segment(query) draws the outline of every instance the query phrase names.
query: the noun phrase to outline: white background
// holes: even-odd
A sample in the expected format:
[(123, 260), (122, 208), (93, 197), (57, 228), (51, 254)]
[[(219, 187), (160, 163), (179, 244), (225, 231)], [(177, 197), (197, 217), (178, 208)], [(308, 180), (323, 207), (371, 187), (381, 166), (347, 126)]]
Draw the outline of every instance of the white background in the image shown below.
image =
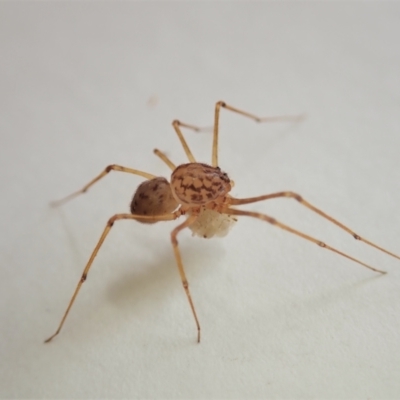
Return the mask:
[[(367, 246), (291, 200), (274, 200), (245, 207), (267, 213), (390, 273), (383, 276), (260, 221), (243, 218), (225, 239), (203, 240), (181, 233), (180, 244), (193, 297), (202, 327), (202, 344), (196, 344), (196, 328), (175, 265), (168, 233), (177, 222), (146, 226), (129, 221), (116, 223), (100, 253), (60, 335), (47, 346), (42, 341), (54, 332), (92, 250), (109, 216), (126, 210), (140, 178), (119, 173), (109, 175), (85, 195), (58, 209), (50, 209), (47, 203), (80, 188), (111, 162), (169, 177), (169, 169), (152, 154), (154, 146), (166, 151), (176, 164), (187, 161), (170, 124), (174, 118), (204, 126), (212, 125), (214, 104), (218, 99), (261, 115), (308, 113), (303, 123), (259, 125), (223, 110), (221, 116), (220, 165), (237, 183), (231, 194), (242, 197), (283, 190), (294, 190), (365, 237), (400, 254), (399, 180), (400, 116), (400, 5), (396, 3), (152, 3), (36, 3), (0, 4), (0, 183), (1, 191), (0, 312), (0, 397), (7, 398), (313, 398), (400, 398), (400, 261)], [(208, 163), (211, 158), (211, 133), (185, 133), (197, 159)]]

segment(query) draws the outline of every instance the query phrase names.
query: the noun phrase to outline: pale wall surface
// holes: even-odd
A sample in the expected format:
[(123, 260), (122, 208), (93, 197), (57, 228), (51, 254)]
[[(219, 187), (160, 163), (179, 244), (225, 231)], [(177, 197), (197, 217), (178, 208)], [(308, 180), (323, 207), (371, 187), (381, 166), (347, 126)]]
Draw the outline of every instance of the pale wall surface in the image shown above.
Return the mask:
[[(170, 124), (174, 118), (200, 125), (212, 125), (214, 103), (220, 99), (264, 116), (307, 112), (308, 118), (299, 125), (281, 124), (259, 125), (224, 111), (221, 117), (220, 164), (235, 181), (234, 196), (249, 196), (282, 190), (293, 190), (375, 242), (400, 253), (399, 181), (400, 115), (400, 5), (396, 3), (175, 3), (0, 3), (0, 130), (1, 243), (0, 260), (0, 398), (242, 398), (400, 398), (400, 261), (369, 248), (289, 199), (247, 206), (270, 214), (390, 273), (381, 277), (361, 266), (257, 220), (241, 220), (226, 239), (205, 241), (183, 233), (179, 241), (202, 328), (202, 343), (197, 345), (194, 323), (180, 282), (168, 236), (176, 222), (147, 227), (131, 222), (117, 223), (100, 253), (61, 334), (47, 346), (42, 341), (54, 332), (86, 262), (109, 216), (128, 210), (129, 200), (140, 178), (113, 173), (84, 196), (56, 210), (48, 208), (48, 202), (76, 190), (112, 162), (168, 176), (169, 170), (151, 153), (154, 146), (166, 151), (177, 164), (187, 161)], [(210, 162), (211, 134), (186, 134), (199, 161)]]

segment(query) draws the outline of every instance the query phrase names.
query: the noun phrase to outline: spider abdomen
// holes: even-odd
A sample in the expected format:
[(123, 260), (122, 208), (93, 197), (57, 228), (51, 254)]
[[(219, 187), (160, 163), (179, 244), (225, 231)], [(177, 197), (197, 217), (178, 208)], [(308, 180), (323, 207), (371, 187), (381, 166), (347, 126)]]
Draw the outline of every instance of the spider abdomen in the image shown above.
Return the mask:
[(221, 171), (219, 167), (214, 167), (201, 163), (190, 163), (184, 164), (177, 167), (172, 174), (171, 179), (171, 185), (172, 191), (177, 200), (181, 203), (189, 206), (206, 204), (224, 196), (231, 190), (231, 182), (227, 174)]
[[(141, 183), (138, 187), (131, 202), (130, 207), (131, 213), (137, 215), (153, 216), (167, 214), (173, 212), (178, 206), (178, 204), (172, 193), (169, 182), (164, 177), (160, 177), (148, 180)], [(154, 222), (147, 219), (138, 219), (139, 222), (148, 223), (152, 223)]]

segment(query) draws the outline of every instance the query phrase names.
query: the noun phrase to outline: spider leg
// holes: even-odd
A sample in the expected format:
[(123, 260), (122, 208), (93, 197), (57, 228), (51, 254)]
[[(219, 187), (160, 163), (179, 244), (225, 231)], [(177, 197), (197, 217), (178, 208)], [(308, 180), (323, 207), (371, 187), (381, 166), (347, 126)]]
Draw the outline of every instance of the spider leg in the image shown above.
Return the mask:
[(192, 300), (189, 289), (189, 285), (186, 277), (182, 261), (181, 255), (179, 251), (177, 237), (178, 233), (189, 226), (197, 219), (197, 215), (192, 215), (184, 222), (175, 228), (171, 233), (171, 239), (176, 260), (180, 276), (182, 281), (183, 287), (185, 291), (193, 314), (198, 331), (198, 335), (197, 339), (200, 343), (200, 325), (196, 313), (193, 301)]
[(197, 132), (208, 130), (210, 129), (208, 128), (203, 128), (199, 127), (189, 124), (183, 123), (178, 120), (173, 120), (172, 124), (177, 134), (183, 148), (190, 162), (195, 163), (196, 161), (185, 139), (184, 138), (180, 128), (181, 127), (187, 128)]
[(357, 263), (365, 267), (381, 274), (385, 274), (386, 272), (375, 268), (336, 249), (319, 240), (312, 237), (304, 233), (294, 229), (288, 226), (265, 214), (255, 212), (239, 210), (227, 207), (221, 211), (225, 214), (243, 216), (248, 216), (260, 219), (278, 227), (284, 230), (294, 234), (316, 244), (321, 247), (332, 251)]
[(166, 154), (157, 149), (154, 149), (153, 151), (164, 163), (168, 165), (169, 168), (173, 171), (176, 169), (176, 165), (166, 156)]
[(154, 221), (169, 221), (174, 220), (180, 216), (179, 210), (175, 213), (158, 216), (140, 216), (129, 214), (117, 214), (112, 217), (108, 220), (107, 224), (101, 236), (92, 253), (88, 262), (85, 267), (81, 277), (77, 285), (72, 297), (57, 329), (55, 333), (44, 341), (47, 343), (51, 341), (59, 333), (62, 328), (71, 308), (76, 298), (83, 283), (86, 281), (88, 273), (97, 254), (111, 229), (114, 223), (119, 220), (130, 219), (134, 220), (140, 218), (141, 220), (148, 219)]
[(338, 226), (353, 236), (357, 240), (361, 241), (395, 258), (400, 259), (400, 256), (397, 255), (363, 238), (357, 234), (352, 230), (343, 224), (311, 204), (305, 200), (298, 194), (290, 191), (286, 191), (250, 198), (240, 199), (230, 198), (228, 202), (232, 205), (239, 205), (252, 203), (260, 201), (267, 200), (275, 198), (280, 198), (284, 197), (294, 199), (302, 205)]
[(222, 101), (218, 101), (215, 106), (214, 129), (213, 136), (212, 159), (212, 166), (217, 168), (218, 164), (218, 143), (219, 121), (219, 116), (221, 107), (249, 118), (257, 122), (298, 122), (304, 119), (305, 115), (289, 116), (281, 116), (263, 117), (259, 117), (255, 115), (228, 105)]
[(173, 121), (180, 126), (183, 127), (190, 129), (196, 132), (211, 131), (212, 131), (212, 127), (201, 127), (185, 123), (182, 122), (178, 120)]
[(84, 193), (93, 185), (98, 181), (108, 174), (111, 170), (129, 173), (141, 176), (147, 179), (153, 179), (157, 176), (142, 171), (121, 166), (113, 164), (115, 165), (110, 165), (105, 168), (103, 172), (102, 172), (81, 189), (71, 194), (60, 200), (51, 202), (51, 206), (55, 207), (60, 205), (74, 198), (80, 194)]
[(196, 130), (199, 129), (191, 125), (185, 124), (184, 124), (177, 120), (173, 120), (172, 124), (177, 134), (183, 148), (188, 158), (191, 163), (196, 163), (196, 161), (185, 139), (184, 138), (182, 133), (180, 129), (180, 126)]

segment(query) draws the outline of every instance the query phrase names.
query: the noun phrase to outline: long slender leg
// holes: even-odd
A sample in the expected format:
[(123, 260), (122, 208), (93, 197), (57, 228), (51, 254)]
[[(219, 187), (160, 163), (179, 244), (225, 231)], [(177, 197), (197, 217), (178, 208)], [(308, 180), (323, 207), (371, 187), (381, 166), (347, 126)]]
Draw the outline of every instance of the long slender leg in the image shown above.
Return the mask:
[(218, 143), (219, 121), (219, 116), (221, 107), (249, 118), (259, 123), (264, 122), (296, 122), (301, 121), (304, 117), (304, 115), (290, 116), (281, 116), (263, 117), (259, 117), (255, 115), (228, 105), (224, 101), (220, 101), (216, 103), (215, 109), (214, 128), (213, 138), (212, 159), (212, 166), (217, 168), (218, 164)]
[(223, 209), (224, 214), (244, 216), (248, 216), (260, 219), (265, 221), (280, 228), (303, 238), (316, 244), (321, 247), (332, 251), (357, 263), (365, 267), (381, 274), (385, 274), (386, 272), (375, 268), (336, 249), (319, 240), (292, 228), (264, 214), (255, 212), (239, 210), (230, 208)]
[(102, 172), (81, 189), (69, 195), (62, 199), (57, 201), (51, 202), (51, 206), (58, 206), (72, 199), (80, 194), (84, 193), (93, 185), (102, 178), (108, 174), (111, 170), (129, 173), (141, 176), (147, 179), (153, 179), (157, 176), (142, 171), (121, 166), (117, 165), (110, 165), (105, 168), (103, 172)]
[(211, 132), (213, 128), (211, 127), (201, 127), (194, 125), (181, 122), (182, 121), (175, 120), (174, 122), (178, 124), (179, 126), (187, 128), (192, 130), (196, 132), (210, 131), (211, 129)]
[(184, 124), (177, 120), (173, 120), (172, 124), (175, 130), (187, 156), (190, 162), (195, 163), (196, 161), (185, 139), (184, 138), (182, 133), (179, 127), (182, 126), (187, 127), (191, 127), (190, 125)]
[(176, 260), (183, 286), (185, 291), (193, 314), (197, 328), (198, 332), (198, 342), (200, 342), (200, 325), (198, 320), (193, 302), (190, 294), (188, 281), (187, 280), (178, 246), (177, 235), (180, 231), (186, 228), (192, 224), (198, 217), (194, 215), (189, 217), (186, 221), (175, 228), (171, 233), (171, 239)]
[(176, 165), (165, 155), (166, 154), (157, 149), (154, 149), (153, 151), (164, 163), (168, 165), (168, 166), (172, 171), (176, 169)]
[(183, 136), (182, 131), (181, 133), (180, 127), (182, 127), (193, 130), (193, 131), (198, 132), (203, 131), (210, 130), (210, 128), (199, 127), (194, 125), (189, 124), (180, 122), (179, 120), (173, 120), (172, 124), (175, 130), (187, 156), (190, 162), (191, 162), (195, 163), (196, 161), (186, 141)]
[(83, 272), (81, 278), (78, 283), (71, 299), (58, 327), (55, 333), (44, 341), (47, 343), (51, 341), (54, 337), (58, 335), (63, 326), (65, 321), (82, 285), (86, 280), (89, 270), (95, 258), (103, 243), (111, 229), (114, 223), (119, 220), (130, 219), (134, 220), (140, 218), (141, 220), (148, 219), (154, 221), (168, 221), (176, 219), (180, 216), (180, 212), (175, 212), (175, 213), (158, 216), (140, 216), (129, 214), (117, 214), (112, 217), (108, 220), (107, 224), (99, 240), (92, 253), (88, 262), (85, 267)]
[(284, 197), (294, 199), (307, 208), (333, 223), (353, 236), (357, 240), (361, 241), (395, 258), (400, 259), (400, 256), (397, 255), (363, 238), (357, 234), (352, 230), (343, 224), (311, 204), (302, 198), (299, 194), (289, 191), (281, 192), (249, 198), (242, 199), (230, 198), (228, 202), (232, 205), (240, 205), (252, 203), (265, 200)]

